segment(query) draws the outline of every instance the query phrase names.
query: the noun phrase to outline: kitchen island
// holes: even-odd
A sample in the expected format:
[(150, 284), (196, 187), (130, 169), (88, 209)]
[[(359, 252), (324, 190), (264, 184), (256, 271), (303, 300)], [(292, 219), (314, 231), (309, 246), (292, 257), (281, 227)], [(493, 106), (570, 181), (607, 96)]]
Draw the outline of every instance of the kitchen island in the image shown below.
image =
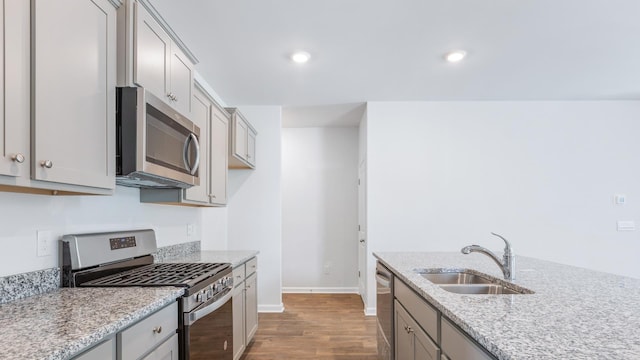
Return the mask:
[(540, 359), (640, 359), (640, 280), (541, 260), (517, 256), (515, 285), (534, 291), (534, 294), (507, 295), (466, 295), (448, 292), (424, 278), (415, 269), (471, 269), (502, 279), (502, 272), (490, 258), (478, 254), (466, 255), (459, 253), (382, 252), (373, 254), (378, 260), (392, 271), (397, 279), (401, 280), (490, 353), (500, 360)]

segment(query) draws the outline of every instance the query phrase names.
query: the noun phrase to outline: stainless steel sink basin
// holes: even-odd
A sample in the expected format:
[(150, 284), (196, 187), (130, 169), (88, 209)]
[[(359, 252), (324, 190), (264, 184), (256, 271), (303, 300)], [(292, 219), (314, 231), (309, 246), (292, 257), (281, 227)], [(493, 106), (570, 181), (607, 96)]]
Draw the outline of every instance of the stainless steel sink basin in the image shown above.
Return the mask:
[(529, 294), (535, 293), (533, 291), (516, 286), (505, 281), (488, 275), (478, 273), (474, 271), (465, 269), (417, 269), (414, 271), (431, 282), (439, 286), (444, 290), (451, 292), (460, 294), (481, 295), (500, 295)]
[(467, 272), (463, 271), (459, 272), (453, 272), (431, 273), (422, 273), (421, 275), (428, 280), (436, 284), (490, 284), (493, 282), (491, 280), (485, 277)]
[(527, 293), (529, 292), (520, 291), (506, 287), (502, 285), (496, 284), (484, 284), (480, 285), (440, 285), (441, 289), (451, 292), (461, 294), (480, 294), (493, 295), (506, 294), (504, 295), (523, 294)]

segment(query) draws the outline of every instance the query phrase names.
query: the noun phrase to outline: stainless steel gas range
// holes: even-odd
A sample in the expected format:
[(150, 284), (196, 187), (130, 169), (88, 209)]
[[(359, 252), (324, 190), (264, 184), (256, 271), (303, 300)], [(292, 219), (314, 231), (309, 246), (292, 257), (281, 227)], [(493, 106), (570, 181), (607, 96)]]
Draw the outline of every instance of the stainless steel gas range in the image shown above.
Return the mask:
[(151, 287), (168, 286), (183, 287), (185, 292), (178, 304), (180, 360), (210, 359), (233, 359), (232, 293), (233, 283), (231, 264), (219, 263), (166, 263), (154, 264), (152, 255), (157, 249), (154, 230), (137, 230), (119, 232), (65, 235), (61, 241), (61, 279), (63, 287), (119, 287), (138, 286)]

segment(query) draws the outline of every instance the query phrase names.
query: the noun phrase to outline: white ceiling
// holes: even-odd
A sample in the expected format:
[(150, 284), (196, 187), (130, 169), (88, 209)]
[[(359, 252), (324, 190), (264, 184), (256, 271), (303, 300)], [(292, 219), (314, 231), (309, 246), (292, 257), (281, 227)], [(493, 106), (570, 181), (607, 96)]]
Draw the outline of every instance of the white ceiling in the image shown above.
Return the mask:
[[(299, 0), (151, 0), (151, 2), (198, 58), (197, 70), (229, 105), (277, 105), (300, 107), (334, 104), (351, 104), (369, 101), (488, 100), (567, 100), (640, 99), (640, 0)], [(465, 49), (469, 55), (462, 64), (448, 64), (443, 59), (443, 53), (453, 49)], [(302, 48), (313, 56), (304, 67), (288, 61), (290, 52)]]

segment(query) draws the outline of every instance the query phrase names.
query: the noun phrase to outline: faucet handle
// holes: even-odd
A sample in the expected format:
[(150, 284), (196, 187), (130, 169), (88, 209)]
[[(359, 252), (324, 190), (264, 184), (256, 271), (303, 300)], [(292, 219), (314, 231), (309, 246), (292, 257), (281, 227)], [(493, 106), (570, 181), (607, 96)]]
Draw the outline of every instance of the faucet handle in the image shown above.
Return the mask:
[(505, 254), (513, 252), (512, 251), (512, 250), (510, 242), (505, 238), (497, 233), (491, 232), (491, 234), (502, 239), (505, 243), (505, 251), (504, 249)]

